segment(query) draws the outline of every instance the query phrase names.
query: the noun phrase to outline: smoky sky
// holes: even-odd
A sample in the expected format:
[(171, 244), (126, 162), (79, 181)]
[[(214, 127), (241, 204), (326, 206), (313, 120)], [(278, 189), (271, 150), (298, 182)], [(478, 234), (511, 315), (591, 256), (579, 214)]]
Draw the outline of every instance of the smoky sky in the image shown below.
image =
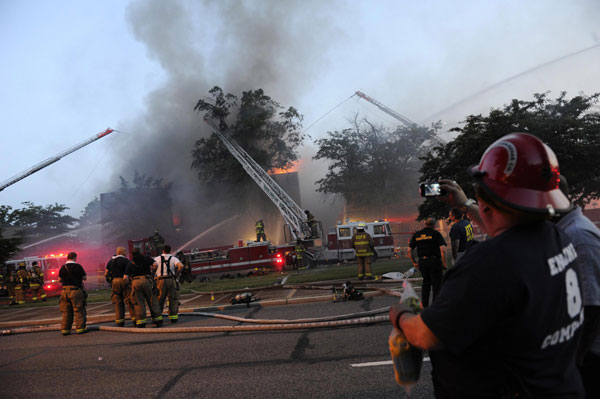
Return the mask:
[[(168, 1), (150, 0), (131, 3), (126, 13), (133, 36), (145, 46), (148, 57), (162, 67), (166, 75), (145, 98), (145, 111), (121, 124), (124, 138), (114, 158), (114, 182), (117, 176), (131, 177), (134, 170), (174, 182), (173, 201), (183, 207), (192, 209), (204, 201), (202, 191), (191, 165), (191, 150), (195, 141), (210, 134), (193, 107), (199, 98), (208, 96), (208, 90), (216, 85), (240, 98), (242, 91), (260, 88), (285, 107), (294, 106), (312, 119), (304, 121), (306, 126), (356, 90), (361, 90), (413, 120), (428, 123), (431, 115), (445, 122), (444, 129), (452, 128), (468, 114), (483, 113), (507, 103), (513, 98), (530, 98), (533, 93), (551, 90), (557, 97), (562, 89), (570, 94), (600, 92), (600, 82), (596, 68), (599, 50), (573, 57), (506, 84), (451, 109), (447, 107), (502, 80), (555, 58), (598, 42), (599, 3), (593, 0), (574, 1), (568, 4), (556, 1), (506, 2), (495, 4), (473, 1), (451, 2), (410, 7), (392, 2), (298, 1)], [(304, 160), (300, 172), (303, 207), (322, 207), (324, 199), (315, 193), (314, 181), (325, 175), (326, 163), (310, 161), (317, 149), (308, 141), (300, 151)], [(358, 111), (365, 113), (364, 104), (350, 101), (310, 130), (313, 137), (323, 137), (327, 131), (347, 127), (347, 118)], [(338, 200), (332, 212), (322, 212), (330, 218), (324, 225), (334, 224), (341, 208)], [(350, 68), (360, 64), (360, 71)], [(333, 206), (330, 198), (327, 207)]]
[[(201, 116), (192, 110), (198, 99), (209, 96), (208, 90), (216, 85), (240, 98), (242, 91), (263, 88), (266, 93), (285, 107), (295, 105), (308, 88), (307, 84), (319, 70), (328, 64), (326, 43), (335, 44), (333, 29), (325, 16), (316, 19), (315, 15), (326, 15), (319, 1), (287, 2), (276, 1), (254, 2), (224, 1), (215, 2), (153, 1), (140, 1), (130, 5), (127, 14), (134, 36), (146, 46), (148, 56), (160, 64), (166, 73), (166, 82), (146, 97), (147, 111), (130, 121), (122, 130), (129, 136), (116, 158), (121, 160), (114, 173), (130, 179), (134, 170), (173, 182), (172, 198), (178, 208), (188, 215), (192, 209), (202, 207), (205, 212), (193, 212), (199, 220), (217, 222), (230, 216), (232, 212), (217, 216), (209, 210), (213, 205), (204, 203), (203, 191), (211, 188), (201, 187), (194, 171), (190, 169), (192, 161), (190, 153), (196, 140), (209, 134)], [(318, 43), (322, 51), (318, 53), (312, 51)]]

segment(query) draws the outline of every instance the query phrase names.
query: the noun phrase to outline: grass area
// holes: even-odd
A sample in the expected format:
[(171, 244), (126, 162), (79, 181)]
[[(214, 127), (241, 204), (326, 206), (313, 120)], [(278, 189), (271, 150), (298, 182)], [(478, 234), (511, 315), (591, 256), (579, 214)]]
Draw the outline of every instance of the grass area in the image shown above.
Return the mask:
[[(304, 271), (295, 271), (291, 270), (280, 273), (270, 273), (265, 275), (226, 279), (213, 278), (212, 281), (195, 281), (191, 283), (180, 284), (180, 294), (187, 294), (201, 292), (205, 293), (235, 290), (243, 290), (247, 288), (256, 288), (272, 286), (287, 276), (286, 284), (291, 285), (312, 283), (321, 281), (340, 280), (348, 280), (356, 278), (357, 266), (353, 263), (343, 263), (336, 265), (327, 265)], [(373, 274), (378, 276), (390, 272), (405, 272), (413, 265), (406, 259), (383, 259), (372, 264)], [(88, 290), (88, 303), (103, 302), (111, 301), (111, 292), (108, 288), (97, 290)], [(29, 302), (18, 307), (58, 306), (59, 296), (48, 298), (46, 302), (35, 303)], [(421, 277), (418, 272), (412, 277)]]
[[(347, 264), (320, 266), (315, 269), (311, 269), (304, 271), (286, 271), (282, 273), (273, 273), (261, 276), (255, 276), (231, 279), (213, 279), (212, 281), (194, 282), (190, 284), (185, 283), (181, 285), (180, 293), (203, 292), (214, 292), (234, 290), (242, 290), (246, 288), (254, 288), (272, 286), (278, 281), (287, 276), (286, 284), (290, 285), (333, 280), (348, 280), (356, 278), (357, 270), (356, 264), (352, 263)], [(381, 275), (390, 272), (403, 272), (407, 270), (412, 266), (409, 260), (401, 259), (392, 259), (390, 260), (380, 260), (372, 265), (374, 275)]]

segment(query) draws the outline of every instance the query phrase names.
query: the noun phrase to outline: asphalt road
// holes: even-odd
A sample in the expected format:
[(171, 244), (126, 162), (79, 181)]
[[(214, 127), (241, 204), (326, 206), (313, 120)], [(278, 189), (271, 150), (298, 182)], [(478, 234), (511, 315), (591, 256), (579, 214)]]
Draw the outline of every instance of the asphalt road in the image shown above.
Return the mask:
[[(396, 384), (387, 345), (390, 326), (387, 322), (365, 326), (261, 332), (143, 334), (101, 331), (63, 337), (58, 331), (0, 336), (0, 398), (32, 397), (55, 398), (87, 396), (101, 398), (138, 397), (173, 398), (397, 398), (408, 397), (402, 388)], [(290, 305), (243, 308), (221, 312), (225, 314), (258, 319), (295, 319), (361, 312), (388, 306), (398, 300), (394, 297), (376, 296), (359, 301), (335, 302), (330, 301)], [(58, 309), (20, 309), (1, 307), (2, 319), (46, 318), (50, 311), (56, 318)], [(180, 322), (173, 326), (168, 323), (161, 329), (192, 326), (240, 325), (232, 321), (194, 316), (180, 316)], [(412, 390), (410, 398), (433, 398), (430, 374), (430, 363), (425, 360), (420, 381)], [(97, 310), (110, 314), (110, 304), (90, 304)]]

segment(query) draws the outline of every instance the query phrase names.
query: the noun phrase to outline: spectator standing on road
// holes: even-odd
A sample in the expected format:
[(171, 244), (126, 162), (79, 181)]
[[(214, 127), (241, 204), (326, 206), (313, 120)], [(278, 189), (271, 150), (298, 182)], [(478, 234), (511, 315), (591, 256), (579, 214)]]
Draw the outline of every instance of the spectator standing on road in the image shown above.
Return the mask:
[[(557, 225), (562, 228), (572, 241), (577, 252), (579, 273), (583, 294), (584, 320), (583, 329), (577, 356), (577, 363), (580, 369), (581, 375), (587, 398), (600, 398), (600, 266), (600, 230), (582, 213), (582, 209), (577, 206), (572, 206), (571, 210), (560, 218)], [(562, 192), (568, 197), (569, 191), (567, 180), (561, 174), (559, 186)]]
[(70, 335), (73, 322), (75, 319), (76, 331), (77, 334), (82, 334), (87, 332), (86, 321), (86, 304), (87, 294), (84, 288), (83, 282), (87, 279), (86, 272), (80, 264), (76, 263), (77, 255), (74, 251), (67, 254), (67, 262), (59, 269), (59, 280), (62, 285), (62, 289), (59, 303), (59, 307), (62, 313), (61, 332), (64, 335)]
[(131, 295), (131, 289), (128, 283), (124, 278), (125, 271), (130, 262), (125, 256), (127, 250), (123, 247), (117, 247), (115, 256), (107, 263), (105, 271), (105, 278), (110, 281), (112, 290), (111, 295), (111, 300), (115, 307), (115, 322), (118, 327), (123, 327), (125, 323), (125, 303), (128, 304), (129, 309), (132, 320), (135, 320), (135, 314), (129, 298), (127, 297)]
[(451, 244), (453, 264), (455, 264), (472, 243), (474, 239), (473, 228), (470, 222), (464, 217), (464, 213), (458, 208), (452, 208), (449, 215), (450, 220), (453, 224), (449, 233)]
[(356, 253), (356, 259), (358, 267), (358, 279), (361, 280), (365, 279), (369, 280), (373, 279), (371, 265), (371, 259), (374, 253), (374, 242), (372, 237), (365, 230), (366, 224), (361, 222), (357, 224), (357, 229), (352, 238), (352, 246)]
[(153, 283), (151, 267), (155, 261), (151, 258), (142, 254), (138, 248), (134, 248), (132, 254), (132, 261), (126, 267), (124, 278), (131, 282), (132, 289), (131, 300), (134, 306), (136, 315), (135, 321), (136, 327), (144, 328), (147, 322), (146, 313), (146, 302), (150, 309), (152, 320), (157, 327), (162, 326), (163, 320), (161, 312), (159, 308), (157, 296), (153, 289)]
[[(576, 267), (577, 254), (567, 235), (548, 219), (552, 214), (568, 211), (570, 203), (558, 188), (559, 168), (554, 152), (533, 135), (514, 133), (503, 137), (488, 147), (479, 164), (469, 170), (475, 181), (479, 214), (489, 238), (471, 248), (446, 275), (439, 295), (434, 303), (417, 316), (401, 305), (395, 305), (390, 311), (390, 322), (402, 330), (411, 344), (429, 350), (435, 394), (437, 398), (527, 397), (546, 398), (553, 397), (583, 398), (583, 391), (580, 376), (575, 364), (575, 355), (584, 315)], [(445, 181), (443, 189), (451, 188), (446, 199), (456, 200), (458, 192), (456, 183)]]
[(260, 242), (261, 240), (266, 241), (266, 235), (264, 229), (264, 223), (262, 219), (259, 219), (255, 224), (256, 237), (256, 242)]
[(443, 271), (446, 267), (445, 250), (446, 242), (440, 233), (434, 228), (436, 220), (430, 217), (426, 219), (424, 228), (413, 234), (409, 243), (409, 250), (408, 255), (412, 261), (414, 266), (419, 270), (423, 278), (422, 289), (422, 301), (423, 307), (429, 306), (430, 291), (433, 290), (433, 297), (432, 301), (434, 301), (439, 293), (442, 281)]
[(177, 278), (183, 269), (183, 265), (178, 258), (170, 254), (172, 248), (168, 244), (164, 246), (162, 254), (154, 259), (153, 268), (156, 269), (155, 274), (157, 282), (158, 293), (158, 305), (161, 315), (164, 308), (165, 301), (168, 296), (169, 308), (169, 319), (171, 323), (176, 323), (178, 320), (179, 298)]
[(42, 270), (39, 266), (37, 261), (33, 261), (32, 266), (29, 277), (30, 281), (30, 287), (32, 291), (32, 299), (34, 303), (37, 302), (38, 299), (42, 301), (46, 301), (46, 294), (43, 288), (44, 282), (44, 275)]

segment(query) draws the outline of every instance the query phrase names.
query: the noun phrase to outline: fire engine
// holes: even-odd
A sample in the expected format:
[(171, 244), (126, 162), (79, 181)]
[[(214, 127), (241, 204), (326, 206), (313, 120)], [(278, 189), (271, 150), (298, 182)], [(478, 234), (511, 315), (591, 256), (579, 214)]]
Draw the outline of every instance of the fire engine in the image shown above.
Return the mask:
[[(294, 249), (294, 245), (273, 246), (270, 241), (257, 242), (248, 241), (245, 246), (241, 239), (236, 245), (221, 246), (208, 248), (197, 248), (182, 251), (176, 255), (185, 266), (190, 268), (192, 276), (238, 273), (264, 269), (282, 271), (289, 262), (289, 256)], [(149, 238), (128, 241), (130, 255), (134, 248), (138, 248), (142, 253), (153, 257), (159, 255), (154, 242)]]
[[(327, 243), (326, 248), (322, 254), (323, 261), (337, 261), (350, 260), (355, 258), (355, 252), (352, 246), (352, 237), (356, 231), (357, 227), (360, 222), (350, 222), (343, 224), (339, 224), (329, 230), (327, 237)], [(389, 258), (393, 256), (394, 250), (394, 241), (389, 222), (381, 220), (374, 222), (365, 222), (365, 231), (370, 234), (374, 242), (374, 260), (378, 258)]]
[(25, 261), (27, 270), (32, 270), (32, 264), (34, 261), (38, 261), (38, 266), (42, 269), (44, 276), (44, 283), (43, 287), (47, 296), (59, 295), (61, 290), (61, 285), (59, 282), (59, 272), (60, 268), (66, 261), (67, 253), (57, 253), (55, 254), (49, 254), (42, 257), (33, 256), (10, 260), (5, 262), (8, 270), (17, 271), (19, 262), (20, 263)]

